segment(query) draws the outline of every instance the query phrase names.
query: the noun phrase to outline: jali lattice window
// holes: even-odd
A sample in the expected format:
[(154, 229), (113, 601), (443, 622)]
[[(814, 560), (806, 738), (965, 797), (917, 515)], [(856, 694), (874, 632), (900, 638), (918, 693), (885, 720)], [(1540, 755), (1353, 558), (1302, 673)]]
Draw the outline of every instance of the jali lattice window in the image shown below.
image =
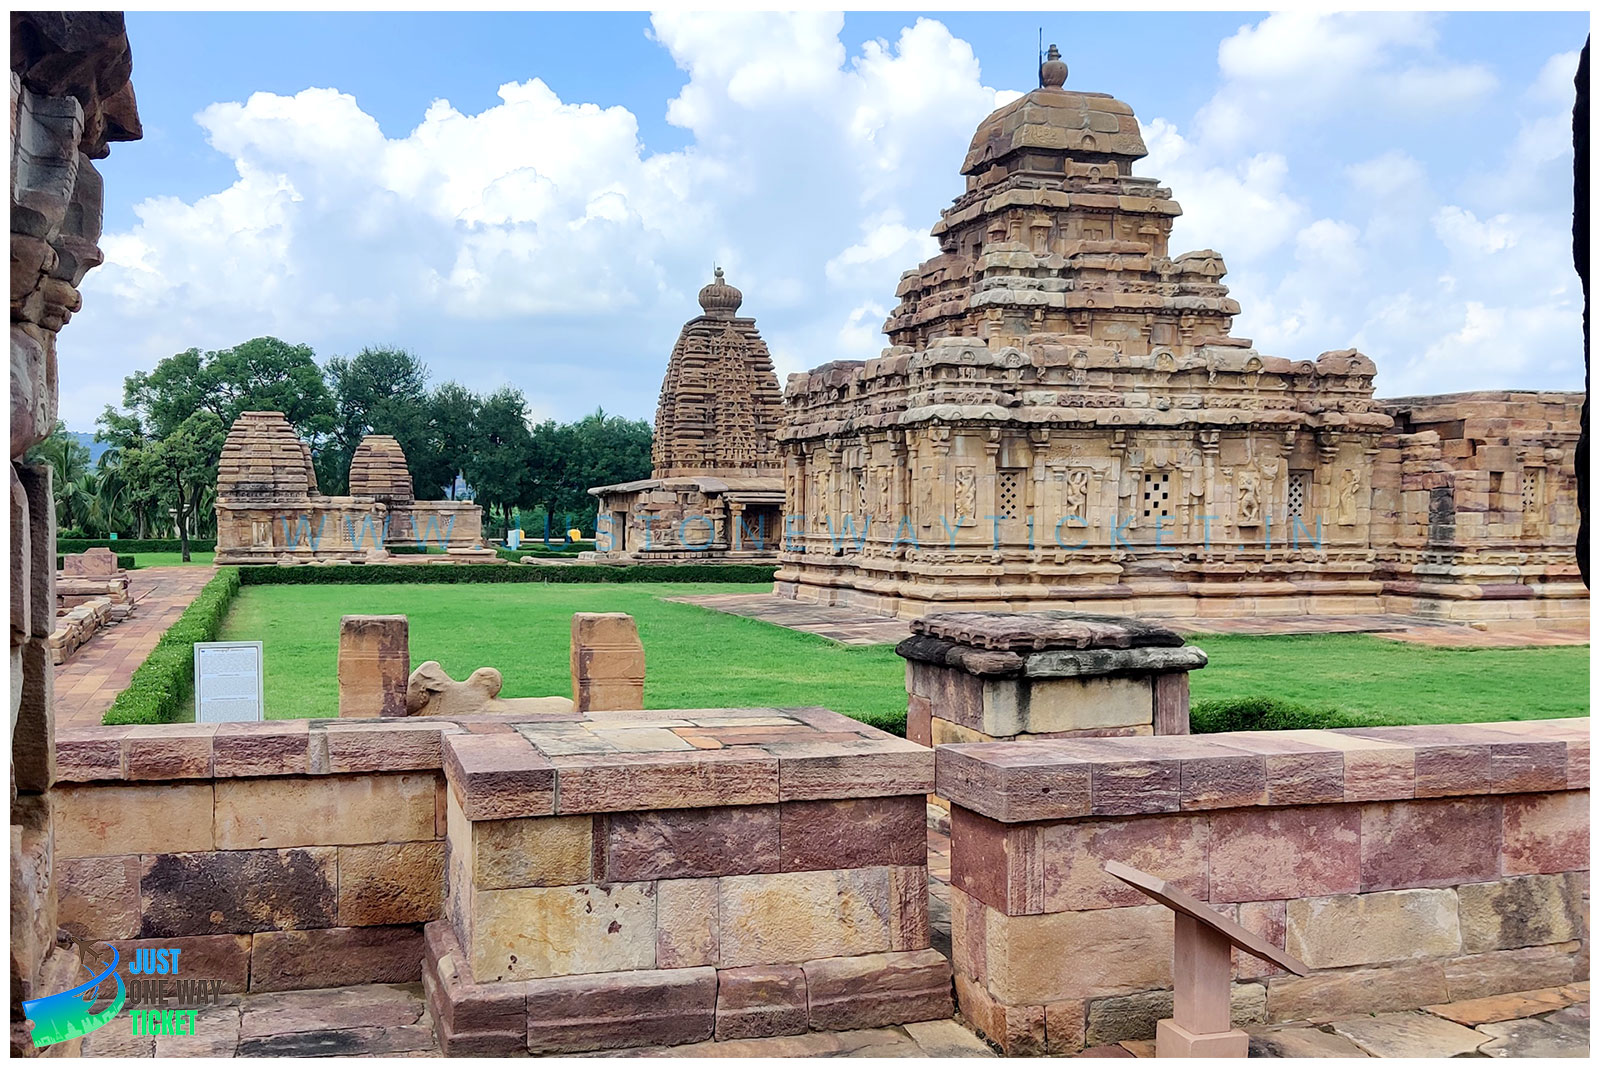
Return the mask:
[(1147, 472), (1143, 475), (1142, 490), (1142, 506), (1141, 517), (1145, 519), (1164, 517), (1169, 515), (1169, 472)]
[(1287, 506), (1289, 519), (1299, 518), (1304, 519), (1306, 511), (1306, 505), (1310, 495), (1310, 471), (1296, 471), (1290, 473), (1287, 488)]
[(1536, 468), (1524, 469), (1522, 476), (1522, 510), (1525, 515), (1535, 515), (1542, 509), (1543, 499), (1542, 471)]
[(1019, 509), (1019, 473), (1015, 471), (1000, 471), (998, 477), (997, 492), (998, 514), (1005, 519), (1014, 519), (1018, 517)]

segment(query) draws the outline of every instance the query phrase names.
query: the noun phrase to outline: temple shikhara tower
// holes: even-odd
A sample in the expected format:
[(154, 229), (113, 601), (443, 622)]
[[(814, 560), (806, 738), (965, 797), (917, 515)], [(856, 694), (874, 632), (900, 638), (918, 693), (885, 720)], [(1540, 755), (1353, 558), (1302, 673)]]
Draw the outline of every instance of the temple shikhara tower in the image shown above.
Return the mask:
[(1173, 254), (1168, 239), (1181, 207), (1157, 179), (1132, 174), (1146, 149), (1131, 107), (1109, 95), (1066, 90), (1067, 68), (1052, 45), (1038, 89), (995, 111), (979, 125), (961, 169), (967, 186), (932, 229), (941, 253), (902, 276), (880, 359), (830, 363), (789, 379), (782, 447), (790, 530), (776, 580), (780, 595), (913, 616), (952, 603), (995, 609), (1070, 607), (1155, 615), (1366, 613), (1393, 610), (1455, 618), (1586, 617), (1588, 604), (1570, 552), (1577, 519), (1572, 458), (1582, 394), (1475, 394), (1387, 403), (1374, 399), (1375, 363), (1355, 350), (1329, 351), (1310, 361), (1264, 356), (1231, 330), (1240, 305), (1228, 295), (1223, 257), (1210, 249)]
[(599, 500), (597, 546), (599, 558), (636, 560), (775, 559), (783, 528), (783, 486), (777, 441), (784, 408), (770, 356), (752, 318), (738, 316), (743, 293), (727, 283), (720, 267), (698, 296), (703, 313), (685, 324), (672, 352), (662, 385), (654, 426), (651, 479), (589, 489)]

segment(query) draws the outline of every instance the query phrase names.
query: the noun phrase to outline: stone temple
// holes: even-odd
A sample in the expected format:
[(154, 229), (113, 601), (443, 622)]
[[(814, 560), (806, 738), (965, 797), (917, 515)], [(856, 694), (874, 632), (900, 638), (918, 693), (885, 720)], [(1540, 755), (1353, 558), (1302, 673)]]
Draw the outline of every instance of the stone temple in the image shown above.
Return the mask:
[(1173, 254), (1167, 242), (1180, 206), (1157, 179), (1132, 174), (1146, 150), (1132, 108), (1109, 95), (1065, 90), (1066, 66), (1052, 47), (1037, 89), (992, 113), (977, 129), (962, 167), (967, 186), (932, 229), (941, 252), (902, 276), (880, 359), (832, 362), (789, 379), (781, 439), (788, 523), (776, 588), (785, 597), (914, 617), (949, 604), (995, 609), (1073, 608), (1168, 616), (1399, 612), (1467, 620), (1587, 618), (1587, 596), (1571, 554), (1578, 518), (1573, 457), (1582, 393), (1478, 393), (1387, 401), (1373, 399), (1375, 363), (1352, 349), (1299, 361), (1262, 355), (1230, 329), (1240, 305), (1227, 294), (1223, 257), (1212, 249)]
[(328, 497), (319, 491), (310, 451), (281, 412), (242, 412), (227, 434), (219, 462), (216, 505), (218, 536), (215, 561), (219, 564), (243, 564), (381, 560), (388, 557), (388, 544), (421, 544), (444, 548), (446, 559), (495, 560), (495, 553), (482, 547), (481, 507), (469, 501), (416, 501), (404, 451), (391, 435), (369, 435), (360, 442), (351, 458), (348, 496)]
[(651, 478), (589, 489), (598, 499), (597, 557), (602, 559), (675, 561), (708, 559), (775, 560), (782, 532), (784, 492), (777, 443), (784, 406), (769, 352), (752, 318), (737, 316), (743, 297), (718, 268), (713, 281), (698, 293), (703, 313), (685, 324), (674, 347), (661, 388), (654, 428)]

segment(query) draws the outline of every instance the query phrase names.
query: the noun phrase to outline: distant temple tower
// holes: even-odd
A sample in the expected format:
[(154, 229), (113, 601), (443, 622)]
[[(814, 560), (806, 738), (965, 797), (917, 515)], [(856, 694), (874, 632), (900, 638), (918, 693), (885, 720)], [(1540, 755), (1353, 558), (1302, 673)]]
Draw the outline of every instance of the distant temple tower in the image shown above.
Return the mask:
[(716, 268), (713, 281), (698, 293), (703, 313), (685, 324), (673, 349), (661, 389), (655, 420), (651, 479), (589, 489), (599, 502), (597, 554), (603, 558), (673, 561), (710, 558), (775, 559), (782, 532), (783, 484), (777, 450), (777, 433), (783, 417), (782, 399), (769, 352), (752, 318), (737, 316), (744, 296)]

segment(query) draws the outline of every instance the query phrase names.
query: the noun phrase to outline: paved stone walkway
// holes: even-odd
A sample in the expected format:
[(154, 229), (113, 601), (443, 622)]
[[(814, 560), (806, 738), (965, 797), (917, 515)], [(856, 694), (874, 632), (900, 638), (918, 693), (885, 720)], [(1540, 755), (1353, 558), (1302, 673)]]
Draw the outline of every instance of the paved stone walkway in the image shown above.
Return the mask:
[(99, 726), (102, 716), (161, 637), (216, 572), (210, 566), (169, 566), (132, 570), (130, 593), (137, 605), (131, 618), (98, 632), (64, 664), (56, 668), (54, 685), (56, 722), (58, 726)]
[[(1471, 648), (1542, 647), (1589, 644), (1589, 625), (1583, 622), (1484, 630), (1467, 625), (1405, 616), (1368, 615), (1296, 616), (1201, 619), (1152, 619), (1191, 637), (1210, 634), (1271, 636), (1317, 634), (1367, 633), (1381, 638), (1434, 647)], [(897, 643), (911, 633), (909, 620), (884, 617), (853, 608), (797, 602), (768, 593), (679, 596), (664, 599), (763, 621), (851, 645)]]

